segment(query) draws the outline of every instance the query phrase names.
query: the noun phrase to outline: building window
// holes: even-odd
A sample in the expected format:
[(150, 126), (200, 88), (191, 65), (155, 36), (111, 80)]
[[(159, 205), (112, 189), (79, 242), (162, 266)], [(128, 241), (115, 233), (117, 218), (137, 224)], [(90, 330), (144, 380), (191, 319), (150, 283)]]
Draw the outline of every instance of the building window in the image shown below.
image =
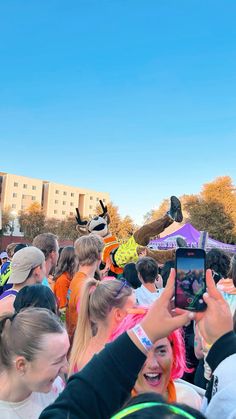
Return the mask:
[(58, 200), (55, 200), (55, 204), (58, 204)]
[(18, 187), (18, 182), (14, 182), (14, 187)]
[(55, 194), (59, 194), (59, 190), (55, 190)]
[(74, 193), (71, 193), (71, 197), (74, 197)]
[(63, 201), (62, 204), (65, 205), (66, 205), (66, 201)]
[(98, 196), (96, 199), (97, 203), (99, 200)]
[(72, 202), (71, 201), (70, 206), (74, 206), (74, 203)]
[(58, 211), (56, 210), (54, 210), (54, 214), (57, 214)]
[(67, 213), (64, 211), (62, 211), (62, 215), (65, 215)]
[(93, 196), (90, 196), (90, 200), (93, 200)]
[(89, 209), (92, 209), (94, 207), (91, 205), (90, 204)]
[(36, 186), (33, 185), (32, 188), (32, 190), (36, 190)]
[(67, 194), (66, 190), (65, 192), (64, 190), (63, 195), (66, 196)]
[(27, 184), (23, 184), (23, 188), (26, 189), (27, 189)]
[(106, 199), (103, 199), (104, 204), (106, 201)]
[(36, 196), (32, 196), (32, 201), (35, 201), (36, 200)]
[(17, 197), (17, 193), (13, 193), (13, 198), (16, 198)]
[(16, 204), (12, 204), (12, 208), (15, 209), (16, 209)]
[(69, 213), (71, 217), (72, 216), (75, 214), (72, 212)]
[(26, 199), (27, 196), (24, 194), (22, 194), (22, 199)]

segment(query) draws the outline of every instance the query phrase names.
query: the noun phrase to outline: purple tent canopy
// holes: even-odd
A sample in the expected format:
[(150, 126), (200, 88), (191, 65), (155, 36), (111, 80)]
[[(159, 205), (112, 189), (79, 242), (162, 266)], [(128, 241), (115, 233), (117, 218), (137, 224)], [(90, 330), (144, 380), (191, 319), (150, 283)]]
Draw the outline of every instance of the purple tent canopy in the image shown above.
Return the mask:
[[(198, 244), (201, 232), (195, 229), (190, 223), (186, 223), (186, 224), (176, 231), (166, 236), (159, 239), (153, 240), (150, 241), (148, 247), (155, 249), (164, 249), (175, 248), (177, 247), (176, 240), (179, 237), (183, 238), (187, 243), (189, 247), (198, 247)], [(220, 242), (208, 237), (206, 250), (210, 250), (212, 248), (218, 248), (229, 252), (236, 253), (236, 245), (232, 245)]]

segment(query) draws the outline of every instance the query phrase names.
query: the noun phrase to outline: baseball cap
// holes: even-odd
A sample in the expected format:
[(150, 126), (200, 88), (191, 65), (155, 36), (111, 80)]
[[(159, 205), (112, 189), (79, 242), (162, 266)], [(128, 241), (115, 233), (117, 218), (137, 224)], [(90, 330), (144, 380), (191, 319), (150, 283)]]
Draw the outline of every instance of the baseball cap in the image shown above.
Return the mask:
[(2, 252), (0, 255), (0, 257), (1, 259), (6, 258), (8, 258), (8, 256), (7, 252)]
[(29, 246), (31, 247), (26, 247), (22, 249), (15, 253), (12, 259), (12, 272), (8, 281), (10, 285), (11, 284), (20, 284), (24, 282), (27, 278), (31, 270), (36, 267), (40, 265), (45, 261), (45, 257), (42, 251), (34, 246)]

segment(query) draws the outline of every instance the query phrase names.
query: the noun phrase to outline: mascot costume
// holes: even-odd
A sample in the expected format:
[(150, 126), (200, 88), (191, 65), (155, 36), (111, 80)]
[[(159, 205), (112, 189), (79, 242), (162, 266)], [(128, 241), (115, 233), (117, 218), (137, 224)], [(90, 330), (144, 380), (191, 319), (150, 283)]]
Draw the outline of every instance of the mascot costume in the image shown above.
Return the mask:
[(80, 216), (78, 208), (76, 208), (76, 212), (77, 230), (81, 236), (87, 234), (94, 233), (100, 235), (104, 241), (104, 247), (102, 257), (102, 261), (104, 268), (104, 272), (109, 271), (111, 275), (118, 276), (116, 275), (121, 274), (125, 265), (130, 262), (136, 262), (140, 254), (152, 257), (160, 264), (164, 264), (167, 260), (173, 260), (175, 256), (175, 249), (165, 250), (152, 250), (145, 246), (147, 246), (151, 238), (159, 234), (175, 221), (178, 222), (182, 222), (183, 218), (180, 200), (176, 197), (171, 195), (170, 202), (170, 208), (164, 216), (148, 224), (144, 225), (133, 234), (125, 243), (121, 244), (117, 241), (116, 237), (111, 234), (109, 230), (110, 218), (106, 207), (101, 200), (99, 201), (102, 208), (103, 212), (97, 216), (95, 216), (89, 221), (83, 221)]

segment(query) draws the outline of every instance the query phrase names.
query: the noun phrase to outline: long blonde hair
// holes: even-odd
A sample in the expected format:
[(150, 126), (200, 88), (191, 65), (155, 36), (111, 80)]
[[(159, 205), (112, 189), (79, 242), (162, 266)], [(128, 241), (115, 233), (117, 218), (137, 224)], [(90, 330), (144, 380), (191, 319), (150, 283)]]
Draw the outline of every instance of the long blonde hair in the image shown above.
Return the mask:
[(109, 313), (113, 307), (123, 308), (128, 298), (132, 293), (132, 288), (125, 282), (119, 280), (113, 279), (104, 280), (101, 282), (94, 279), (88, 279), (86, 282), (82, 291), (78, 315), (78, 319), (75, 332), (69, 360), (69, 375), (73, 373), (76, 366), (81, 360), (88, 346), (90, 340), (96, 333), (96, 323), (99, 321), (105, 322)]

